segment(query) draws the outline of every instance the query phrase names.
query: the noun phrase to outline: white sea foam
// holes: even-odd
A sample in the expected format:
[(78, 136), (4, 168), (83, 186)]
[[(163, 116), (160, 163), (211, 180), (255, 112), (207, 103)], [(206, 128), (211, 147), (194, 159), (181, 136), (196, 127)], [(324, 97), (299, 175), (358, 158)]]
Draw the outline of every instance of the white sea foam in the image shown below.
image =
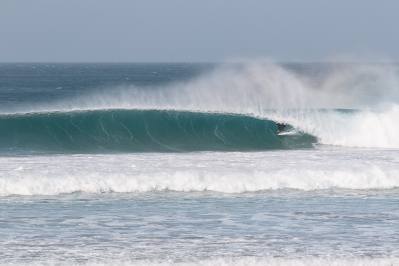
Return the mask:
[(278, 121), (288, 123), (300, 130), (316, 136), (320, 144), (334, 145), (352, 147), (399, 148), (399, 125), (397, 122), (399, 118), (399, 105), (395, 105), (383, 110), (341, 111), (333, 111), (329, 110), (319, 111), (310, 111), (278, 113), (279, 112), (271, 113), (267, 117)]
[(399, 172), (398, 151), (388, 150), (337, 150), (284, 151), (251, 153), (200, 153), (178, 154), (142, 154), (120, 155), (95, 155), (91, 156), (81, 155), (17, 157), (0, 157), (0, 195), (54, 195), (63, 193), (82, 192), (96, 193), (109, 192), (140, 192), (169, 190), (178, 191), (213, 191), (227, 193), (237, 193), (281, 189), (315, 190), (336, 188), (349, 189), (387, 189), (399, 187)]

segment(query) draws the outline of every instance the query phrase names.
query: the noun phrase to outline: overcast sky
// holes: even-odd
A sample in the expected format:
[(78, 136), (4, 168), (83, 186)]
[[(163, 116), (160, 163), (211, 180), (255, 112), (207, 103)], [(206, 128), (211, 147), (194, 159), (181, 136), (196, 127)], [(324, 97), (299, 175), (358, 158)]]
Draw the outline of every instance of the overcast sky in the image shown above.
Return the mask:
[(373, 58), (382, 58), (399, 61), (399, 1), (395, 0), (0, 0), (0, 62), (26, 61), (65, 62), (74, 61), (78, 62), (105, 61), (111, 62), (180, 61), (208, 61), (212, 62), (245, 58), (269, 58), (279, 61), (319, 61), (338, 57)]

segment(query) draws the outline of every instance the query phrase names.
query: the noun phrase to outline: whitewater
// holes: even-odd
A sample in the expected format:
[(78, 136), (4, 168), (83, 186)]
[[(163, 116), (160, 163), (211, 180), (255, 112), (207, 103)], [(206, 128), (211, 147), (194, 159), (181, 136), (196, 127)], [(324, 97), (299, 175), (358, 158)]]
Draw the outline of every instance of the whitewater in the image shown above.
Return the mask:
[(399, 255), (399, 207), (399, 125), (399, 67), (394, 64), (276, 64), (260, 60), (241, 63), (202, 64), (0, 64), (0, 242), (0, 265), (289, 265), (398, 265)]

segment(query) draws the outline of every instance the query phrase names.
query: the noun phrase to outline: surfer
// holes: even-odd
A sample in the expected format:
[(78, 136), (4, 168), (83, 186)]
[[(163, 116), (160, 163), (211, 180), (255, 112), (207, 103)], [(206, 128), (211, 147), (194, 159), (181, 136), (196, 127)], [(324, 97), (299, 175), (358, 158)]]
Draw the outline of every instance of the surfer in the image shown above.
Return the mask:
[(287, 124), (283, 123), (277, 123), (277, 134), (281, 133), (285, 131), (286, 131), (287, 127)]

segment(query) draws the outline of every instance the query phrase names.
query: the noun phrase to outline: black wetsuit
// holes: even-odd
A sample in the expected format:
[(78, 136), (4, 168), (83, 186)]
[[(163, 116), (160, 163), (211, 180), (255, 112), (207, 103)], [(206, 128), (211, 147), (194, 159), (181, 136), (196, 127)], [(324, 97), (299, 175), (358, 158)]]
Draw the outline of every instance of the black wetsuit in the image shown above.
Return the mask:
[(277, 123), (277, 133), (281, 133), (281, 132), (285, 131), (285, 130), (287, 126), (286, 124), (282, 123)]

